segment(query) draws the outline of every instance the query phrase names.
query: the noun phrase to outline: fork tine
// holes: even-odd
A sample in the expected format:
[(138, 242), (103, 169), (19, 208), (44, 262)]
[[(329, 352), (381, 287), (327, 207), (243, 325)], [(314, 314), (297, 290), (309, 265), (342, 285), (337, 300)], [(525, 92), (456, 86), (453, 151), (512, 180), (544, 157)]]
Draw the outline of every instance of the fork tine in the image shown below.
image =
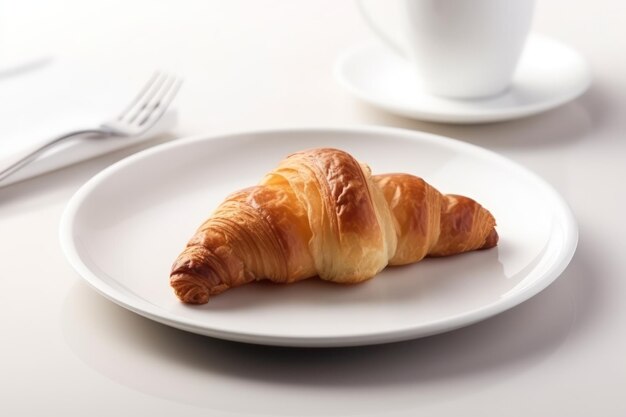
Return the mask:
[(137, 123), (143, 130), (147, 130), (158, 121), (167, 109), (177, 94), (182, 84), (182, 80), (172, 76), (163, 83), (164, 87), (159, 92), (159, 94), (155, 95), (150, 102), (144, 109), (142, 116)]
[(122, 120), (138, 105), (143, 101), (143, 99), (154, 86), (157, 81), (161, 76), (161, 74), (159, 71), (155, 71), (150, 78), (135, 97), (132, 100), (128, 106), (121, 112), (117, 118), (118, 120)]
[(161, 95), (164, 87), (167, 88), (167, 84), (169, 77), (167, 74), (159, 73), (159, 76), (155, 80), (150, 87), (135, 105), (127, 115), (126, 123), (130, 124), (137, 125), (137, 120), (142, 120), (142, 115), (146, 110), (150, 108), (150, 104)]

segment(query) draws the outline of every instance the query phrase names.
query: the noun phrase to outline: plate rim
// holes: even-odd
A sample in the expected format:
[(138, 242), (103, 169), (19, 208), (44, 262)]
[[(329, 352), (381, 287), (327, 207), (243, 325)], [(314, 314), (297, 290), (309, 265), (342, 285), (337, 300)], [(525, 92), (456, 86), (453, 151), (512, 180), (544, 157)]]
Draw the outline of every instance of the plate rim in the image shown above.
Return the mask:
[[(578, 241), (578, 227), (573, 213), (564, 199), (551, 185), (538, 175), (514, 161), (489, 149), (451, 138), (426, 132), (382, 126), (336, 126), (316, 127), (290, 127), (246, 130), (211, 134), (200, 134), (178, 139), (143, 150), (120, 160), (99, 172), (82, 185), (69, 200), (62, 214), (59, 226), (59, 238), (62, 251), (67, 260), (80, 277), (105, 298), (135, 313), (166, 325), (203, 335), (233, 341), (257, 344), (292, 347), (334, 347), (368, 345), (394, 342), (424, 337), (464, 327), (494, 316), (516, 306), (538, 294), (562, 274), (574, 255)], [(452, 148), (466, 152), (482, 154), (492, 160), (505, 164), (530, 179), (555, 201), (555, 210), (560, 212), (565, 234), (561, 258), (552, 264), (541, 278), (513, 295), (456, 315), (415, 326), (374, 333), (356, 333), (345, 336), (290, 336), (260, 333), (240, 332), (213, 326), (207, 327), (195, 320), (177, 316), (137, 296), (131, 296), (112, 287), (86, 265), (79, 253), (79, 242), (74, 239), (74, 220), (86, 198), (108, 177), (115, 174), (119, 169), (156, 154), (166, 153), (169, 149), (190, 146), (197, 142), (207, 142), (231, 139), (239, 136), (260, 135), (284, 135), (290, 133), (390, 135), (417, 142), (425, 141), (444, 145), (448, 149)]]
[(364, 51), (375, 47), (384, 48), (378, 41), (374, 40), (354, 46), (346, 51), (337, 58), (333, 67), (333, 74), (336, 81), (353, 96), (370, 105), (391, 113), (417, 120), (457, 124), (461, 125), (484, 124), (519, 119), (542, 113), (560, 106), (573, 100), (580, 96), (588, 90), (592, 82), (592, 74), (590, 65), (583, 55), (574, 48), (552, 37), (537, 33), (528, 36), (527, 45), (531, 45), (532, 42), (548, 42), (575, 55), (580, 62), (580, 67), (585, 76), (584, 82), (581, 82), (577, 89), (573, 89), (568, 93), (535, 105), (526, 104), (515, 108), (510, 107), (477, 112), (470, 115), (454, 112), (438, 112), (423, 108), (401, 106), (385, 101), (378, 100), (368, 93), (356, 87), (349, 79), (344, 70), (348, 61)]

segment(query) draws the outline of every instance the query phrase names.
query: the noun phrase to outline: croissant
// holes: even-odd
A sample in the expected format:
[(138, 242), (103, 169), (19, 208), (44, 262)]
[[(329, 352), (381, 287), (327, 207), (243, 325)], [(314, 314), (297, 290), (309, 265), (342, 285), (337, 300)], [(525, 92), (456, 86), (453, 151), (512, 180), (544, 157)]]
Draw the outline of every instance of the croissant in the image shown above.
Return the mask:
[(399, 265), (417, 262), (426, 257), (446, 256), (473, 250), (495, 247), (498, 240), (494, 217), (473, 199), (457, 195), (443, 195), (422, 179), (408, 174), (389, 174), (372, 176), (368, 166), (360, 163), (349, 154), (338, 149), (322, 148), (303, 151), (288, 156), (256, 186), (241, 190), (229, 196), (199, 228), (173, 264), (170, 277), (170, 283), (179, 299), (185, 303), (204, 304), (211, 297), (231, 288), (262, 279), (278, 283), (290, 283), (316, 276), (324, 280), (347, 284), (360, 282), (371, 278), (388, 265)]

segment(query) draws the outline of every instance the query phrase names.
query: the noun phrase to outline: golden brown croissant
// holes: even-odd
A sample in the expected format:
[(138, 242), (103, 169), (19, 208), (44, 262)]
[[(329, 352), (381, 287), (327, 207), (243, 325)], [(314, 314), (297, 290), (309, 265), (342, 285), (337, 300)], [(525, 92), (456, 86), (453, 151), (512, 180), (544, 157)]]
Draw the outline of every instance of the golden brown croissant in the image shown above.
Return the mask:
[(463, 196), (443, 195), (420, 178), (407, 174), (389, 174), (372, 176), (369, 167), (360, 163), (347, 153), (336, 149), (322, 148), (295, 153), (287, 157), (257, 185), (231, 194), (198, 229), (172, 267), (170, 282), (177, 296), (185, 303), (206, 303), (210, 297), (231, 288), (262, 279), (280, 283), (289, 283), (315, 276), (339, 283), (357, 283), (371, 278), (387, 265), (400, 265), (416, 262), (427, 256), (443, 256), (496, 246), (498, 239), (493, 216), (475, 201)]

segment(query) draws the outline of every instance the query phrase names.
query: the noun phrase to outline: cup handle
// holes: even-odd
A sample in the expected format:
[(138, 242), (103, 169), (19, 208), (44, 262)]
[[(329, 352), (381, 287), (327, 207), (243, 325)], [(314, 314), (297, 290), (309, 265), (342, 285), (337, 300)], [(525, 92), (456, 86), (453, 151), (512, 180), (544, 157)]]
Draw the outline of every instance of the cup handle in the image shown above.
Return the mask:
[(356, 0), (357, 7), (364, 20), (371, 30), (391, 49), (396, 53), (402, 57), (406, 58), (407, 54), (404, 50), (404, 48), (395, 41), (384, 31), (372, 17), (368, 11), (364, 4), (364, 0)]

